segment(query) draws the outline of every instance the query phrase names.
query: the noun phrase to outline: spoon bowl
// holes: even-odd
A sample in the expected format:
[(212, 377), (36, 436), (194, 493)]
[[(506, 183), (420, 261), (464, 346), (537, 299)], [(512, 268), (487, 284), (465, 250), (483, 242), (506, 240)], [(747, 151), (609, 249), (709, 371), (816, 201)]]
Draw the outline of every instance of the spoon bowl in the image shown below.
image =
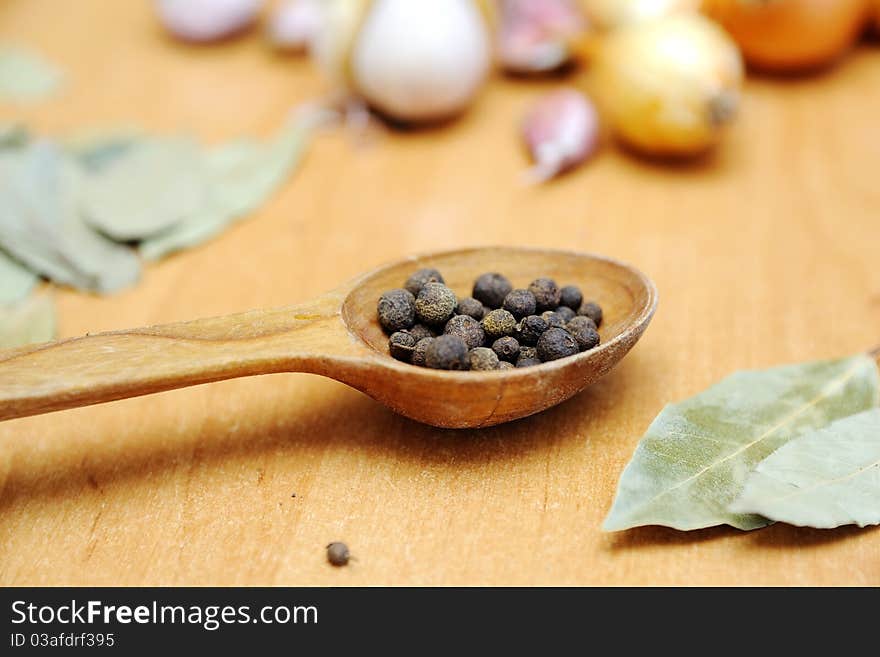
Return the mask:
[[(412, 257), (367, 273), (333, 292), (302, 305), (88, 336), (0, 352), (0, 420), (97, 403), (241, 376), (281, 372), (309, 372), (334, 378), (367, 394), (404, 416), (439, 427), (476, 429), (528, 416), (564, 401), (611, 370), (634, 345), (649, 324), (658, 302), (655, 286), (645, 275), (625, 264), (595, 255), (563, 251), (499, 247), (469, 249)], [(575, 284), (584, 291), (585, 299), (598, 301), (604, 310), (600, 345), (590, 351), (534, 367), (484, 372), (450, 372), (418, 367), (392, 359), (387, 351), (387, 338), (376, 318), (376, 303), (382, 292), (399, 287), (415, 271), (425, 266), (440, 270), (448, 286), (461, 296), (469, 295), (475, 277), (490, 270), (504, 273), (516, 287), (525, 287), (536, 278), (549, 275), (563, 285)]]

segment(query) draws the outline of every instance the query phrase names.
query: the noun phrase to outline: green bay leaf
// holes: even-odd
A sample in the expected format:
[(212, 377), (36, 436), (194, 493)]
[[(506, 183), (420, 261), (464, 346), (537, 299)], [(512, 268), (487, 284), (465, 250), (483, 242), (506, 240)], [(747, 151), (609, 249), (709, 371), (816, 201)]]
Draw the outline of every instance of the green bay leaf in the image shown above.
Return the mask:
[(19, 148), (25, 145), (29, 141), (30, 136), (26, 128), (19, 123), (0, 124), (0, 149)]
[(36, 140), (20, 150), (0, 152), (0, 247), (26, 266), (54, 281), (81, 289), (106, 293), (113, 292), (136, 282), (140, 274), (140, 261), (132, 249), (108, 240), (90, 228), (82, 219), (78, 193), (81, 188), (83, 173), (78, 164), (54, 143)]
[(216, 236), (233, 223), (260, 207), (287, 178), (298, 162), (314, 128), (324, 118), (319, 114), (295, 117), (269, 142), (241, 139), (209, 148), (203, 154), (204, 169), (207, 183), (207, 199), (202, 208), (168, 229), (143, 240), (139, 247), (141, 255), (148, 260), (156, 260), (177, 251), (195, 246)]
[[(207, 188), (200, 150), (193, 141), (184, 139), (143, 139), (119, 152), (109, 151), (115, 155), (108, 163), (93, 170), (85, 177), (81, 200), (83, 212), (89, 224), (115, 240), (122, 241), (140, 240), (160, 233), (203, 208), (206, 202)], [(108, 152), (106, 148), (100, 153), (106, 161)], [(99, 156), (94, 151), (90, 153), (91, 161)]]
[(34, 101), (42, 99), (54, 93), (60, 84), (63, 76), (53, 65), (37, 54), (20, 48), (0, 44), (0, 99), (7, 99), (15, 101)]
[(209, 209), (194, 214), (167, 231), (141, 242), (139, 252), (145, 260), (154, 261), (178, 251), (196, 246), (214, 237), (224, 231), (234, 219), (231, 215)]
[(644, 525), (662, 525), (684, 530), (727, 524), (742, 529), (755, 529), (771, 522), (759, 515), (730, 512), (729, 507), (740, 495), (747, 477), (757, 464), (778, 448), (799, 435), (826, 426), (834, 421), (876, 407), (880, 404), (880, 386), (877, 366), (871, 358), (862, 355), (844, 359), (784, 366), (766, 370), (737, 372), (696, 396), (663, 409), (648, 429), (621, 477), (613, 506), (604, 524), (605, 531), (616, 531)]
[(45, 342), (53, 339), (55, 334), (55, 307), (51, 296), (45, 294), (35, 295), (14, 304), (0, 306), (0, 349), (10, 348), (33, 343)]
[(84, 168), (90, 171), (100, 171), (107, 167), (134, 147), (144, 138), (140, 130), (133, 128), (120, 127), (108, 130), (85, 130), (63, 139), (63, 146)]
[(784, 445), (758, 464), (746, 481), (742, 494), (730, 507), (733, 513), (756, 513), (776, 521), (817, 528), (832, 528), (853, 523), (862, 527), (880, 523), (880, 410), (873, 409), (837, 421), (824, 428), (803, 435)]
[(13, 303), (21, 300), (28, 296), (35, 286), (38, 280), (38, 276), (0, 249), (0, 304), (4, 305)]

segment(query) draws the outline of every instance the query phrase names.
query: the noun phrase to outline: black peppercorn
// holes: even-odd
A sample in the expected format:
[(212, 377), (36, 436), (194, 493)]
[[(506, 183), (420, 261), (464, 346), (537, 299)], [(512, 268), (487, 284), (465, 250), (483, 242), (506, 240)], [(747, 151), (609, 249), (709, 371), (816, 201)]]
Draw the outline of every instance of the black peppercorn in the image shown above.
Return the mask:
[(524, 358), (529, 359), (538, 359), (538, 355), (536, 347), (526, 346), (521, 346), (520, 351), (519, 360)]
[(559, 328), (564, 328), (567, 323), (563, 315), (555, 311), (544, 311), (541, 316), (547, 324), (548, 328), (552, 327)]
[(577, 315), (568, 322), (565, 328), (568, 330), (571, 328), (582, 328), (588, 326), (594, 329), (598, 329), (595, 323), (591, 318), (581, 315)]
[(500, 360), (514, 362), (517, 360), (520, 352), (520, 344), (514, 337), (506, 336), (493, 341), (492, 349)]
[(512, 314), (508, 311), (503, 309), (497, 309), (492, 311), (482, 319), (481, 324), (487, 336), (494, 339), (512, 334), (516, 328), (516, 320)]
[(395, 289), (383, 293), (378, 302), (377, 311), (380, 323), (387, 332), (391, 333), (412, 327), (415, 319), (415, 300), (412, 294), (403, 289)]
[(457, 302), (455, 294), (443, 284), (431, 282), (424, 285), (415, 300), (415, 315), (422, 322), (429, 325), (443, 325), (453, 316)]
[(538, 341), (537, 346), (538, 357), (545, 362), (570, 356), (579, 353), (579, 346), (575, 338), (565, 330), (561, 328), (551, 327), (541, 337)]
[(585, 351), (593, 348), (599, 344), (600, 338), (593, 321), (589, 317), (583, 316), (577, 316), (567, 323), (566, 329), (576, 340), (579, 346), (580, 351)]
[(503, 361), (499, 361), (499, 365), (498, 370), (515, 369), (515, 365), (511, 362), (505, 361), (501, 360)]
[(568, 307), (563, 305), (561, 305), (554, 311), (558, 316), (562, 317), (563, 321), (567, 323), (576, 316), (575, 311)]
[(513, 289), (512, 285), (508, 279), (502, 275), (497, 273), (487, 273), (482, 275), (475, 281), (472, 294), (473, 297), (487, 306), (494, 309), (501, 307), (505, 297)]
[(568, 285), (560, 288), (560, 305), (567, 307), (576, 312), (578, 311), (583, 301), (583, 296), (579, 288), (573, 285)]
[(542, 361), (536, 358), (522, 358), (522, 357), (517, 360), (515, 367), (518, 368), (529, 367), (538, 365), (542, 364)]
[(432, 369), (455, 370), (467, 370), (469, 366), (468, 349), (465, 343), (461, 338), (451, 335), (443, 335), (434, 338), (425, 350), (425, 365)]
[(536, 300), (536, 310), (539, 312), (555, 309), (560, 303), (560, 292), (556, 282), (549, 278), (538, 278), (531, 283), (528, 289), (534, 296)]
[(540, 336), (548, 327), (547, 323), (541, 316), (535, 315), (531, 315), (522, 319), (520, 323), (518, 324), (514, 335), (521, 345), (527, 345), (534, 346)]
[(518, 319), (535, 313), (536, 305), (536, 301), (534, 296), (530, 291), (522, 289), (517, 289), (510, 292), (505, 298), (503, 302), (503, 308), (511, 313)]
[(478, 347), (470, 350), (469, 355), (470, 370), (482, 371), (499, 370), (499, 359), (493, 350), (483, 347)]
[(425, 367), (426, 365), (425, 360), (425, 356), (428, 346), (436, 339), (432, 337), (426, 337), (417, 342), (412, 353), (410, 362), (414, 365)]
[(404, 288), (417, 297), (424, 285), (430, 282), (441, 283), (445, 283), (444, 279), (438, 270), (430, 268), (425, 268), (419, 270), (410, 276), (404, 284)]
[(596, 325), (597, 329), (601, 325), (603, 317), (603, 312), (601, 307), (595, 302), (591, 301), (583, 304), (577, 313), (582, 316), (586, 316), (592, 319)]
[(482, 346), (486, 337), (484, 330), (479, 322), (471, 316), (465, 315), (457, 315), (447, 322), (444, 330), (444, 334), (449, 335), (454, 335), (461, 338), (470, 349)]
[(436, 333), (429, 327), (423, 324), (415, 324), (412, 328), (405, 330), (416, 339), (416, 342), (426, 337), (435, 337)]
[(456, 314), (469, 316), (477, 320), (481, 320), (484, 316), (486, 312), (482, 303), (471, 297), (466, 297), (459, 300), (456, 309)]
[(413, 351), (417, 341), (412, 335), (406, 332), (398, 331), (391, 335), (389, 342), (389, 350), (392, 357), (405, 362), (409, 362), (411, 358)]
[(345, 543), (339, 542), (331, 542), (326, 548), (328, 562), (334, 566), (340, 567), (347, 565), (351, 557), (350, 554), (349, 549)]

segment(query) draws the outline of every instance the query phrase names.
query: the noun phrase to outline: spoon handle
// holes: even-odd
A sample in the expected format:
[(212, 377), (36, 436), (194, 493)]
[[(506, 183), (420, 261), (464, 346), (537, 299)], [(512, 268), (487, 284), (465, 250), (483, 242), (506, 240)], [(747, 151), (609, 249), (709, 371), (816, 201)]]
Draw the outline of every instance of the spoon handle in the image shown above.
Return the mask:
[(341, 295), (333, 293), (306, 304), (171, 324), (97, 334), (55, 342), (28, 346), (0, 352), (0, 420), (89, 405), (236, 377), (288, 371), (322, 372), (333, 367), (333, 356), (354, 350), (340, 317)]

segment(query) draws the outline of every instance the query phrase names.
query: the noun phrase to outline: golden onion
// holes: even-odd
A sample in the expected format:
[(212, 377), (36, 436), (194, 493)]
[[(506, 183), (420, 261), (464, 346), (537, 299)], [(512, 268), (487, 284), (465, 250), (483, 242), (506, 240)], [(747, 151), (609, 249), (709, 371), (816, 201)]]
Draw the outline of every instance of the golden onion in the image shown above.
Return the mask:
[(817, 68), (833, 62), (850, 49), (864, 26), (868, 12), (868, 0), (705, 0), (705, 9), (707, 14), (722, 24), (738, 43), (747, 62), (756, 68), (777, 72), (795, 72)]
[(725, 126), (734, 117), (739, 101), (743, 70), (740, 54), (735, 44), (721, 28), (700, 14), (685, 13), (629, 26), (608, 33), (597, 50), (594, 62), (593, 87), (605, 115), (618, 137), (636, 149), (649, 154), (678, 156), (698, 154), (718, 142)]

